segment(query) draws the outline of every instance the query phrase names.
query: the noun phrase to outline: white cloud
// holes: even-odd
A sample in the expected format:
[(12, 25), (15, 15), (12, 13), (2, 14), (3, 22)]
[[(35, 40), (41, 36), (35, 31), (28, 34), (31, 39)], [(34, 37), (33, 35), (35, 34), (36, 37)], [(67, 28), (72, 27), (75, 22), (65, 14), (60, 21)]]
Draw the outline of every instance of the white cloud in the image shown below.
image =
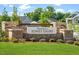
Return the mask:
[(13, 12), (8, 12), (8, 15), (11, 16)]
[(79, 0), (46, 0), (48, 1), (44, 0), (0, 0), (0, 4), (27, 4), (25, 3), (34, 4), (49, 4), (47, 3), (52, 4), (79, 4)]
[(73, 10), (69, 10), (66, 12), (73, 12)]
[(24, 11), (30, 8), (31, 8), (31, 6), (27, 4), (24, 4), (18, 7), (18, 11), (21, 16), (24, 15)]
[(14, 6), (10, 4), (10, 5), (7, 6), (12, 7)]
[[(17, 14), (21, 16), (25, 13), (22, 13), (18, 12)], [(8, 12), (8, 15), (11, 16), (12, 16), (12, 13), (14, 12)]]
[(53, 5), (59, 6), (62, 4), (59, 3), (57, 3)]
[(56, 12), (65, 12), (64, 9), (56, 9)]
[(29, 9), (27, 8), (31, 8), (31, 6), (30, 5), (21, 5), (19, 8), (19, 9), (24, 10)]

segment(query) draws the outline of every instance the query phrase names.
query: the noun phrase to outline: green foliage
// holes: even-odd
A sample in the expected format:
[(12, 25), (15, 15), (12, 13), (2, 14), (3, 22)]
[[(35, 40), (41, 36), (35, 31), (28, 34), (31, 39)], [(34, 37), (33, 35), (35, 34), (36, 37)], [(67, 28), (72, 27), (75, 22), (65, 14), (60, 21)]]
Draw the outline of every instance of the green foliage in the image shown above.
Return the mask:
[(11, 20), (16, 22), (18, 24), (20, 22), (20, 18), (17, 13), (17, 9), (14, 5), (13, 10), (12, 19)]
[(9, 42), (9, 38), (5, 37), (1, 37), (0, 40), (2, 42)]
[(28, 13), (27, 16), (31, 19), (33, 20), (31, 21), (38, 21), (39, 20), (39, 16), (38, 18), (39, 14), (38, 13), (32, 12), (30, 13)]
[(59, 22), (62, 18), (63, 20), (64, 15), (65, 14), (61, 12), (57, 12), (56, 14), (56, 18)]
[[(39, 21), (41, 19), (46, 18), (54, 18), (56, 17), (52, 17), (56, 14), (54, 13), (55, 9), (53, 7), (49, 6), (47, 6), (46, 9), (38, 8), (35, 9), (34, 12), (31, 12), (27, 13), (27, 16), (31, 19), (33, 20), (31, 21)], [(44, 17), (42, 18), (41, 17), (42, 13)]]
[(1, 30), (0, 31), (0, 37), (5, 37), (7, 33)]
[(71, 13), (67, 12), (69, 13), (64, 13), (64, 15), (62, 19), (60, 20), (63, 22), (67, 21), (65, 20), (67, 19), (64, 19), (69, 17)]
[(10, 21), (10, 17), (8, 15), (8, 11), (7, 13), (6, 8), (4, 8), (2, 14), (1, 19), (0, 17), (1, 21)]
[(54, 7), (50, 6), (48, 6), (44, 9), (40, 8), (36, 8), (33, 12), (30, 12), (26, 14), (31, 20), (32, 18), (32, 21), (40, 21), (42, 19), (47, 19), (45, 18), (50, 19), (57, 19), (55, 20), (65, 22), (65, 18), (69, 17), (70, 13), (68, 13), (56, 12), (55, 11)]
[(56, 11), (55, 10), (54, 7), (50, 6), (48, 6), (46, 7), (47, 11), (52, 12)]
[[(52, 18), (56, 18), (52, 16), (56, 15), (55, 14), (55, 13), (48, 11), (46, 11), (42, 13), (45, 18), (50, 18), (48, 19)], [(41, 14), (40, 15), (41, 17)]]
[(48, 18), (42, 18), (44, 19), (40, 19), (39, 22), (39, 23), (44, 24), (49, 24), (48, 20), (46, 19)]
[(36, 8), (34, 11), (35, 13), (40, 14), (44, 11), (43, 10), (42, 8)]
[(79, 41), (75, 41), (74, 44), (78, 46), (79, 46)]
[[(44, 18), (44, 19), (48, 18), (46, 19), (55, 19), (59, 21), (65, 22), (65, 18), (70, 17), (68, 16), (72, 13), (67, 12), (69, 13), (56, 12), (55, 11), (54, 7), (50, 6), (47, 6), (47, 7), (43, 9), (44, 8), (36, 8), (33, 12), (25, 13), (23, 14), (28, 17), (33, 21), (39, 21)], [(17, 14), (18, 12), (16, 7), (14, 5), (13, 10), (12, 18), (11, 16), (8, 16), (8, 11), (7, 13), (6, 8), (4, 8), (1, 16), (0, 17), (0, 24), (2, 20), (3, 21), (15, 21), (17, 23), (22, 22), (20, 20), (20, 16)], [(78, 13), (77, 11), (76, 13)], [(42, 14), (43, 14), (43, 15), (42, 16)], [(44, 17), (43, 18), (43, 16), (44, 16)], [(47, 23), (47, 20), (46, 21)]]
[(57, 42), (61, 43), (65, 43), (63, 39), (58, 39)]
[(7, 36), (7, 32), (3, 32), (5, 31), (0, 30), (0, 41), (9, 41), (9, 39), (5, 36)]
[(50, 39), (49, 42), (56, 42), (56, 39)]
[(31, 19), (33, 20), (31, 21), (37, 21), (41, 18), (39, 18), (41, 13), (43, 12), (43, 9), (41, 8), (36, 8), (34, 11), (34, 12), (27, 13), (26, 15)]
[(48, 19), (49, 18), (45, 18), (48, 16), (44, 13), (41, 13), (39, 23), (44, 24), (49, 24)]

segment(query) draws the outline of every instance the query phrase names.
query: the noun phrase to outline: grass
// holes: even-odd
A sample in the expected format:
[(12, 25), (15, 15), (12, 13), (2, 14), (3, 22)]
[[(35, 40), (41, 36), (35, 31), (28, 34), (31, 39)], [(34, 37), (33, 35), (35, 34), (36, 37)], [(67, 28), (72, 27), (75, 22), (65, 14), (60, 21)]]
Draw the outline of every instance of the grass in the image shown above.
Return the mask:
[(22, 43), (18, 43), (4, 42), (0, 42), (0, 55), (78, 55), (79, 53), (79, 46), (72, 45), (68, 44), (64, 44), (58, 43), (60, 44), (54, 43), (53, 43), (47, 42), (49, 43), (45, 42), (47, 43), (43, 42), (45, 43), (41, 42), (30, 42)]

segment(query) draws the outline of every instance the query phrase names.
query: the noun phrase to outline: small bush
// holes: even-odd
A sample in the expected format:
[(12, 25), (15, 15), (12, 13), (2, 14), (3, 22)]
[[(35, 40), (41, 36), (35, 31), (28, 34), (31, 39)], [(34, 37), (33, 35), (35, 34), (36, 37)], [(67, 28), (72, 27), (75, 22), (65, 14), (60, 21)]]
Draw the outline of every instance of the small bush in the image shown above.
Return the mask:
[(6, 42), (9, 42), (9, 38), (4, 38), (5, 43)]
[(25, 39), (19, 39), (19, 41), (17, 42), (24, 43), (25, 43)]
[(2, 38), (7, 36), (7, 32), (3, 32), (5, 31), (0, 30), (0, 37), (2, 37)]
[(46, 42), (46, 39), (40, 39), (39, 42)]
[(78, 46), (79, 46), (79, 41), (75, 41), (74, 44)]
[(12, 41), (17, 41), (17, 39), (15, 38), (13, 38), (8, 40)]
[(0, 37), (0, 41), (3, 42), (8, 42), (9, 40), (9, 38), (5, 37), (1, 38)]
[(13, 42), (16, 43), (25, 43), (25, 39), (13, 39)]
[(49, 42), (56, 42), (56, 39), (50, 39)]
[(69, 44), (73, 44), (75, 42), (72, 40), (66, 40), (68, 41), (64, 41)]
[(11, 39), (9, 40), (15, 43), (19, 43), (19, 40), (15, 38), (13, 38)]
[(0, 42), (4, 41), (2, 40), (4, 39), (0, 38)]
[(29, 39), (33, 42), (36, 42), (38, 40), (35, 38), (31, 38)]
[(25, 41), (32, 41), (28, 38), (25, 38)]
[(19, 43), (19, 40), (14, 40), (16, 41), (12, 41), (15, 43)]
[(7, 37), (7, 32), (5, 32), (0, 29), (0, 41), (2, 42), (3, 41), (8, 42), (9, 40)]
[(57, 42), (64, 43), (64, 40), (60, 39), (58, 39)]

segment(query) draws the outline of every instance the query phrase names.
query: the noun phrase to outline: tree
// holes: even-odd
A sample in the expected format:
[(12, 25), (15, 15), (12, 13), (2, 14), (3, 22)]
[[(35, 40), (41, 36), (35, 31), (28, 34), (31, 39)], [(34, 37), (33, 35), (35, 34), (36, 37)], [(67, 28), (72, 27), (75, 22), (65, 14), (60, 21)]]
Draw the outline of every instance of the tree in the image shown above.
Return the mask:
[(48, 22), (49, 24), (48, 19), (44, 13), (41, 13), (39, 23), (44, 24), (48, 24)]
[(8, 11), (7, 13), (6, 8), (4, 8), (2, 13), (1, 20), (2, 21), (10, 21), (10, 17), (8, 15)]
[(43, 11), (43, 9), (41, 8), (37, 8), (33, 11), (36, 13), (41, 14)]
[(12, 21), (16, 21), (16, 23), (19, 23), (20, 22), (20, 18), (17, 13), (17, 9), (14, 5), (13, 7), (13, 12), (12, 17)]
[(47, 11), (54, 12), (55, 11), (54, 7), (50, 6), (48, 6), (46, 7)]
[(42, 14), (43, 10), (42, 8), (37, 8), (33, 11), (35, 12), (26, 13), (27, 16), (31, 19), (33, 20), (31, 21), (39, 21), (40, 17), (39, 19), (41, 12)]
[(48, 16), (46, 17), (50, 19), (53, 18), (55, 19), (56, 17), (54, 16), (56, 16), (54, 7), (50, 6), (47, 6), (45, 12), (45, 14)]
[(62, 20), (65, 14), (61, 12), (57, 12), (56, 15), (56, 19), (59, 21), (61, 21), (61, 18)]
[[(33, 12), (30, 12), (26, 14), (30, 19), (32, 19), (32, 21), (39, 21), (39, 20), (42, 20), (45, 21), (46, 18), (48, 19), (46, 20), (47, 23), (47, 20), (51, 19), (52, 20), (52, 19), (57, 19), (57, 21), (65, 21), (65, 18), (68, 17), (70, 15), (70, 13), (55, 12), (55, 10), (54, 7), (51, 6), (47, 6), (45, 9), (42, 9), (42, 8), (37, 8)], [(43, 19), (44, 19), (44, 20)]]
[(67, 13), (66, 12), (61, 20), (63, 22), (65, 22), (66, 19), (64, 18), (67, 18), (72, 14), (68, 12)]
[(50, 23), (48, 22), (50, 18), (51, 20), (52, 18), (55, 19), (56, 18), (55, 15), (55, 11), (54, 13), (55, 9), (51, 6), (47, 6), (45, 10), (44, 8), (44, 10), (40, 15), (40, 22), (45, 23)]
[(34, 12), (29, 12), (31, 13), (27, 13), (27, 16), (33, 21), (38, 21), (38, 16), (39, 18), (38, 14), (37, 14)]

